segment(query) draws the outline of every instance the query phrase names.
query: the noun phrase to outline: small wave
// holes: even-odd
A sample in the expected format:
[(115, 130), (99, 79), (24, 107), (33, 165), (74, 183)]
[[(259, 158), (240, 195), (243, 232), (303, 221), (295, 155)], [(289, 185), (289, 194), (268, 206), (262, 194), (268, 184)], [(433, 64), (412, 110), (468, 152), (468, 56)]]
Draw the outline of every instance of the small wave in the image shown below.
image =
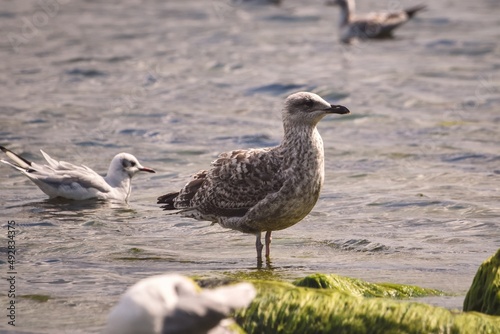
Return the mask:
[(427, 44), (426, 47), (431, 50), (438, 52), (443, 52), (447, 53), (451, 55), (462, 55), (475, 56), (487, 54), (495, 51), (496, 45), (492, 43), (483, 42), (477, 41), (461, 41), (450, 39), (441, 39), (439, 40), (433, 41)]
[(314, 89), (305, 85), (297, 84), (286, 84), (275, 83), (267, 85), (261, 86), (249, 89), (245, 95), (268, 94), (274, 96), (278, 96), (283, 95), (292, 91), (303, 90), (310, 91)]
[(87, 57), (77, 56), (79, 57), (74, 57), (59, 61), (52, 62), (56, 65), (60, 65), (77, 63), (82, 62), (90, 62), (94, 60), (94, 58), (92, 57)]
[(420, 207), (424, 207), (445, 204), (441, 201), (433, 200), (423, 200), (419, 201), (400, 201), (380, 202), (376, 202), (368, 204), (368, 206), (382, 206), (388, 208), (394, 208), (413, 207), (415, 206)]
[(272, 21), (276, 21), (293, 23), (308, 22), (314, 22), (319, 21), (321, 17), (316, 15), (312, 15), (294, 16), (278, 14), (276, 15), (272, 15), (267, 17), (266, 19)]
[(89, 69), (73, 68), (75, 69), (67, 70), (65, 73), (69, 75), (75, 76), (90, 77), (107, 76), (108, 75), (104, 72), (96, 69)]
[(151, 131), (143, 129), (138, 129), (128, 128), (119, 131), (120, 134), (136, 136), (141, 137), (152, 138), (160, 135), (160, 132), (158, 131)]
[(254, 135), (232, 136), (228, 136), (218, 137), (214, 140), (221, 141), (230, 141), (236, 144), (245, 146), (250, 147), (267, 147), (274, 146), (279, 144), (275, 139), (265, 134), (258, 134)]
[(107, 143), (105, 143), (91, 140), (89, 141), (76, 142), (75, 145), (85, 147), (96, 147), (115, 148), (121, 148), (125, 147), (122, 145)]
[(40, 226), (44, 227), (57, 226), (57, 225), (50, 222), (36, 222), (32, 223), (17, 223), (17, 226), (20, 227), (35, 227)]
[(347, 240), (341, 240), (327, 241), (326, 244), (331, 247), (337, 248), (345, 251), (368, 252), (387, 252), (391, 250), (391, 247), (376, 242), (372, 242), (366, 239), (351, 239)]
[(448, 162), (470, 161), (473, 162), (490, 162), (500, 160), (500, 156), (488, 154), (465, 153), (464, 153), (459, 154), (447, 155), (443, 157), (443, 161)]
[(16, 13), (4, 11), (3, 11), (1, 12), (0, 13), (0, 18), (12, 18), (16, 16)]

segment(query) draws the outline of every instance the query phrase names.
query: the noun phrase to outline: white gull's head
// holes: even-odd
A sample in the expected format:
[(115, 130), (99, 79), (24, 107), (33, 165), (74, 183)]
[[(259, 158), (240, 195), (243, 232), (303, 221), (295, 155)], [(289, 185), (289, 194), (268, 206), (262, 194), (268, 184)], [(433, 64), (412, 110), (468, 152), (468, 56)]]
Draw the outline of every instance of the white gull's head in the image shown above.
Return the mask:
[(338, 105), (332, 105), (316, 94), (308, 92), (298, 92), (287, 97), (285, 101), (282, 116), (285, 123), (305, 124), (314, 126), (327, 114), (333, 113), (340, 114), (347, 114), (351, 112), (346, 107)]
[(123, 334), (132, 333), (161, 333), (165, 316), (174, 310), (179, 299), (179, 295), (196, 295), (196, 287), (190, 280), (179, 275), (163, 275), (146, 278), (140, 281), (128, 289), (119, 302), (112, 310), (108, 317), (107, 327), (104, 333), (119, 333)]
[(116, 178), (120, 179), (131, 178), (139, 172), (144, 172), (155, 173), (155, 171), (149, 168), (147, 168), (141, 165), (137, 158), (130, 154), (126, 153), (118, 153), (112, 160), (109, 167), (108, 171), (107, 178)]

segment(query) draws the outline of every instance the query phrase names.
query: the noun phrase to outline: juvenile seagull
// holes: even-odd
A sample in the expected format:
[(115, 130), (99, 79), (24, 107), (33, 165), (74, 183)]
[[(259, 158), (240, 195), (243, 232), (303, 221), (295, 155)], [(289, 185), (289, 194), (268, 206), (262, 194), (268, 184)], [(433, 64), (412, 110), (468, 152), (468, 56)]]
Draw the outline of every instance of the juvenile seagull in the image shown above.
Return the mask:
[(131, 178), (138, 172), (144, 172), (155, 173), (155, 171), (149, 168), (143, 167), (133, 155), (126, 153), (117, 154), (113, 159), (109, 167), (107, 175), (104, 178), (85, 165), (77, 166), (64, 161), (57, 161), (53, 159), (46, 153), (42, 150), (40, 150), (48, 164), (42, 165), (29, 161), (16, 154), (2, 146), (0, 148), (14, 163), (3, 160), (0, 161), (18, 170), (25, 175), (41, 189), (45, 193), (51, 198), (59, 197), (76, 200), (83, 200), (92, 198), (105, 199), (111, 199), (123, 201), (128, 201), (131, 191)]
[(236, 309), (246, 307), (254, 298), (256, 293), (254, 287), (249, 283), (242, 283), (221, 287), (211, 290), (200, 290), (194, 282), (188, 278), (174, 274), (154, 276), (144, 279), (129, 288), (109, 314), (104, 334), (172, 334), (233, 333), (226, 328), (225, 320)]
[(418, 12), (426, 8), (426, 5), (418, 5), (404, 10), (387, 12), (370, 13), (362, 17), (355, 16), (355, 0), (329, 0), (326, 5), (339, 5), (341, 10), (340, 29), (340, 37), (342, 42), (349, 43), (355, 38), (363, 39), (374, 38), (388, 38), (392, 36), (392, 31), (409, 20)]
[(317, 123), (327, 114), (349, 114), (347, 107), (328, 103), (316, 94), (305, 92), (299, 92), (288, 97), (285, 101), (282, 113), (284, 137), (280, 145), (275, 147), (233, 151), (220, 154), (217, 160), (213, 161), (211, 170), (201, 170), (178, 192), (169, 193), (158, 198), (158, 203), (166, 210), (176, 210), (184, 216), (216, 223), (224, 227), (256, 235), (257, 259), (262, 260), (261, 232), (265, 232), (266, 258), (269, 258), (272, 231), (285, 229), (301, 221), (313, 208), (319, 196), (324, 178), (324, 153), (322, 139), (316, 127)]

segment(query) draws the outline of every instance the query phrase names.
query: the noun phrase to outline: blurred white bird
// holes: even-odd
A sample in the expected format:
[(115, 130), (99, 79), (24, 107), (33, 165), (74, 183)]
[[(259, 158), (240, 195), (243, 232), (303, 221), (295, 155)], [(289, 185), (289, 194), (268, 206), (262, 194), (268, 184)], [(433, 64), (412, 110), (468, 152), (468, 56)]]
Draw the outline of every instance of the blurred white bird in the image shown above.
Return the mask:
[(41, 165), (27, 160), (9, 150), (2, 146), (0, 148), (14, 163), (0, 159), (0, 161), (18, 170), (25, 175), (41, 189), (45, 193), (51, 198), (59, 197), (76, 200), (82, 200), (94, 198), (101, 199), (110, 199), (124, 201), (128, 201), (131, 191), (131, 179), (137, 172), (144, 172), (155, 173), (155, 171), (149, 168), (143, 167), (133, 155), (126, 153), (121, 153), (116, 155), (111, 162), (106, 176), (102, 177), (91, 169), (84, 165), (78, 166), (72, 164), (64, 161), (57, 161), (41, 150), (42, 154), (49, 165)]
[(224, 324), (224, 319), (236, 309), (246, 307), (253, 299), (256, 293), (254, 287), (249, 283), (241, 283), (233, 285), (224, 286), (210, 290), (201, 290), (191, 279), (175, 274), (168, 274), (150, 277), (140, 281), (128, 289), (114, 308), (110, 312), (104, 332), (106, 334), (172, 334), (233, 333)]
[(367, 14), (361, 17), (355, 16), (355, 0), (330, 0), (325, 3), (328, 5), (338, 5), (341, 9), (340, 32), (340, 38), (343, 43), (350, 43), (353, 39), (386, 38), (391, 37), (393, 30), (410, 20), (417, 12), (426, 8), (426, 5), (419, 5), (409, 8), (403, 10), (387, 12), (375, 12)]

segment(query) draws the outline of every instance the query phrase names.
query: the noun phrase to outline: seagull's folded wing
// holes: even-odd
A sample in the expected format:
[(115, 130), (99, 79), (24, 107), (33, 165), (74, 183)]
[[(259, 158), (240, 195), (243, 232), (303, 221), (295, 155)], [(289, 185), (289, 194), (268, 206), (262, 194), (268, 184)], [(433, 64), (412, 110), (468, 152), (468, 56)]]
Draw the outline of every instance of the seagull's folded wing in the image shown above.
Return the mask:
[(212, 214), (220, 216), (242, 216), (252, 207), (271, 193), (277, 192), (282, 186), (284, 181), (279, 177), (281, 165), (279, 159), (274, 159), (269, 149), (255, 149), (251, 150), (238, 150), (222, 154), (212, 164), (213, 168), (208, 172), (192, 197), (191, 205), (206, 214)]
[(93, 188), (103, 193), (109, 192), (111, 188), (101, 176), (91, 170), (87, 170), (80, 168), (77, 170), (58, 170), (51, 173), (40, 173), (35, 177), (39, 180), (56, 188), (74, 188), (75, 191), (79, 188), (84, 189), (89, 189)]
[(368, 14), (363, 20), (372, 24), (377, 25), (381, 27), (385, 27), (388, 28), (392, 27), (393, 28), (407, 21), (409, 16), (403, 11), (396, 11), (392, 12), (376, 12)]
[(398, 12), (392, 12), (388, 13), (385, 19), (383, 24), (389, 27), (395, 27), (407, 21), (408, 21), (408, 16), (404, 11), (400, 11)]

